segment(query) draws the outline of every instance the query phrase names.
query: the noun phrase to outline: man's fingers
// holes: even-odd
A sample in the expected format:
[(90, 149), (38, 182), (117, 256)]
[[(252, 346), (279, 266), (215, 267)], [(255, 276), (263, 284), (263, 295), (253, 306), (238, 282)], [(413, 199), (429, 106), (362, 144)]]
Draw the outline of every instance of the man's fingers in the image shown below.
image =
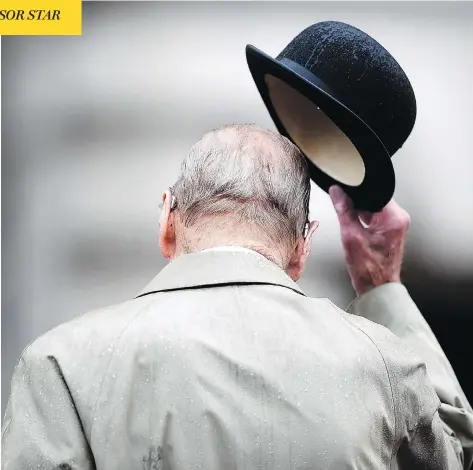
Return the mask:
[(353, 207), (353, 204), (349, 197), (345, 194), (341, 188), (337, 186), (333, 186), (329, 188), (329, 193), (336, 212), (341, 225), (353, 224), (356, 226), (362, 226), (359, 220), (356, 212)]
[(379, 225), (385, 225), (391, 228), (397, 229), (405, 231), (409, 228), (410, 224), (410, 217), (408, 213), (401, 207), (397, 203), (393, 198), (383, 209), (383, 210), (376, 215), (376, 223)]

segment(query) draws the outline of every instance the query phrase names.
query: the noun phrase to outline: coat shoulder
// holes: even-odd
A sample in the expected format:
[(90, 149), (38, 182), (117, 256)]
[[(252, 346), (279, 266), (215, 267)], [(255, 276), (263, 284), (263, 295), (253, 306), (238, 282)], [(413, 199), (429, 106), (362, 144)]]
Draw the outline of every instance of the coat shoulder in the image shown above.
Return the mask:
[(88, 435), (92, 426), (92, 418), (95, 408), (110, 362), (116, 351), (123, 334), (141, 312), (145, 311), (153, 299), (149, 298), (133, 300), (88, 312), (69, 321), (62, 323), (42, 335), (25, 348), (17, 364), (15, 371), (16, 376), (26, 368), (31, 373), (35, 373), (52, 364), (55, 371), (66, 384)]
[(415, 354), (408, 344), (385, 327), (360, 316), (344, 312), (344, 318), (352, 327), (357, 329), (370, 340), (377, 349), (382, 357), (388, 376), (393, 398), (397, 424), (398, 437), (409, 435), (420, 425), (430, 424), (434, 414), (440, 405), (440, 401), (428, 376), (425, 362)]
[(73, 352), (79, 356), (89, 348), (112, 343), (118, 338), (127, 327), (148, 305), (151, 299), (144, 298), (131, 300), (121, 303), (89, 311), (70, 320), (57, 325), (37, 338), (25, 348), (21, 356), (23, 358), (29, 358), (53, 356), (57, 358), (62, 358), (66, 352)]

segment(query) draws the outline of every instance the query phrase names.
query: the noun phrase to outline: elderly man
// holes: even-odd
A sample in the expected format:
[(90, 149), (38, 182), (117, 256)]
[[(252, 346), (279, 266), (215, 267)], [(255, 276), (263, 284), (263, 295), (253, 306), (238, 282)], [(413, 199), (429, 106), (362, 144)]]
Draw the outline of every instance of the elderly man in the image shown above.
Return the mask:
[(324, 298), (307, 298), (295, 282), (301, 276), (317, 223), (307, 221), (310, 190), (309, 177), (303, 156), (289, 141), (274, 133), (251, 126), (229, 126), (208, 134), (190, 150), (177, 183), (165, 193), (159, 235), (162, 254), (171, 261), (138, 297), (122, 304), (89, 313), (46, 333), (25, 350), (15, 372), (3, 433), (3, 469), (98, 469), (102, 470), (201, 469), (450, 469), (471, 468), (473, 455), (473, 413), (436, 339), (399, 280), (404, 239), (410, 217), (393, 201), (381, 212), (370, 217), (364, 214), (364, 226), (340, 188), (330, 189), (339, 220), (349, 273), (358, 296), (346, 313)]

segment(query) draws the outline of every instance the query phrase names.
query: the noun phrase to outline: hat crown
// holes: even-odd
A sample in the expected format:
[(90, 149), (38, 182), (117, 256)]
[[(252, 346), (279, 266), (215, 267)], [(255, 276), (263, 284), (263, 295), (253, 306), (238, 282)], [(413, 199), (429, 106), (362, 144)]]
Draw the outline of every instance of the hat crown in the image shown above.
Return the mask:
[(278, 56), (277, 60), (288, 59), (305, 68), (325, 84), (335, 95), (338, 100), (361, 118), (378, 136), (385, 146), (391, 156), (402, 146), (412, 131), (416, 117), (416, 103), (413, 89), (405, 73), (389, 52), (370, 36), (356, 28), (344, 23), (332, 21), (325, 21), (308, 27), (292, 40)]

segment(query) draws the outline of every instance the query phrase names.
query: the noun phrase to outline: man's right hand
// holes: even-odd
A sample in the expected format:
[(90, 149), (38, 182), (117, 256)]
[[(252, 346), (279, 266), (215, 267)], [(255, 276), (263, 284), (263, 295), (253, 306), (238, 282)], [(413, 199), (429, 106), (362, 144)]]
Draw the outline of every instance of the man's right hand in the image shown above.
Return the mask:
[[(389, 282), (400, 282), (400, 274), (403, 256), (405, 236), (410, 224), (409, 214), (392, 199), (383, 210), (375, 214), (359, 213), (354, 209), (352, 202), (339, 186), (331, 186), (329, 193), (338, 216), (348, 272), (351, 278), (352, 284), (357, 294), (361, 295), (371, 289)], [(361, 223), (360, 218), (366, 226)]]

